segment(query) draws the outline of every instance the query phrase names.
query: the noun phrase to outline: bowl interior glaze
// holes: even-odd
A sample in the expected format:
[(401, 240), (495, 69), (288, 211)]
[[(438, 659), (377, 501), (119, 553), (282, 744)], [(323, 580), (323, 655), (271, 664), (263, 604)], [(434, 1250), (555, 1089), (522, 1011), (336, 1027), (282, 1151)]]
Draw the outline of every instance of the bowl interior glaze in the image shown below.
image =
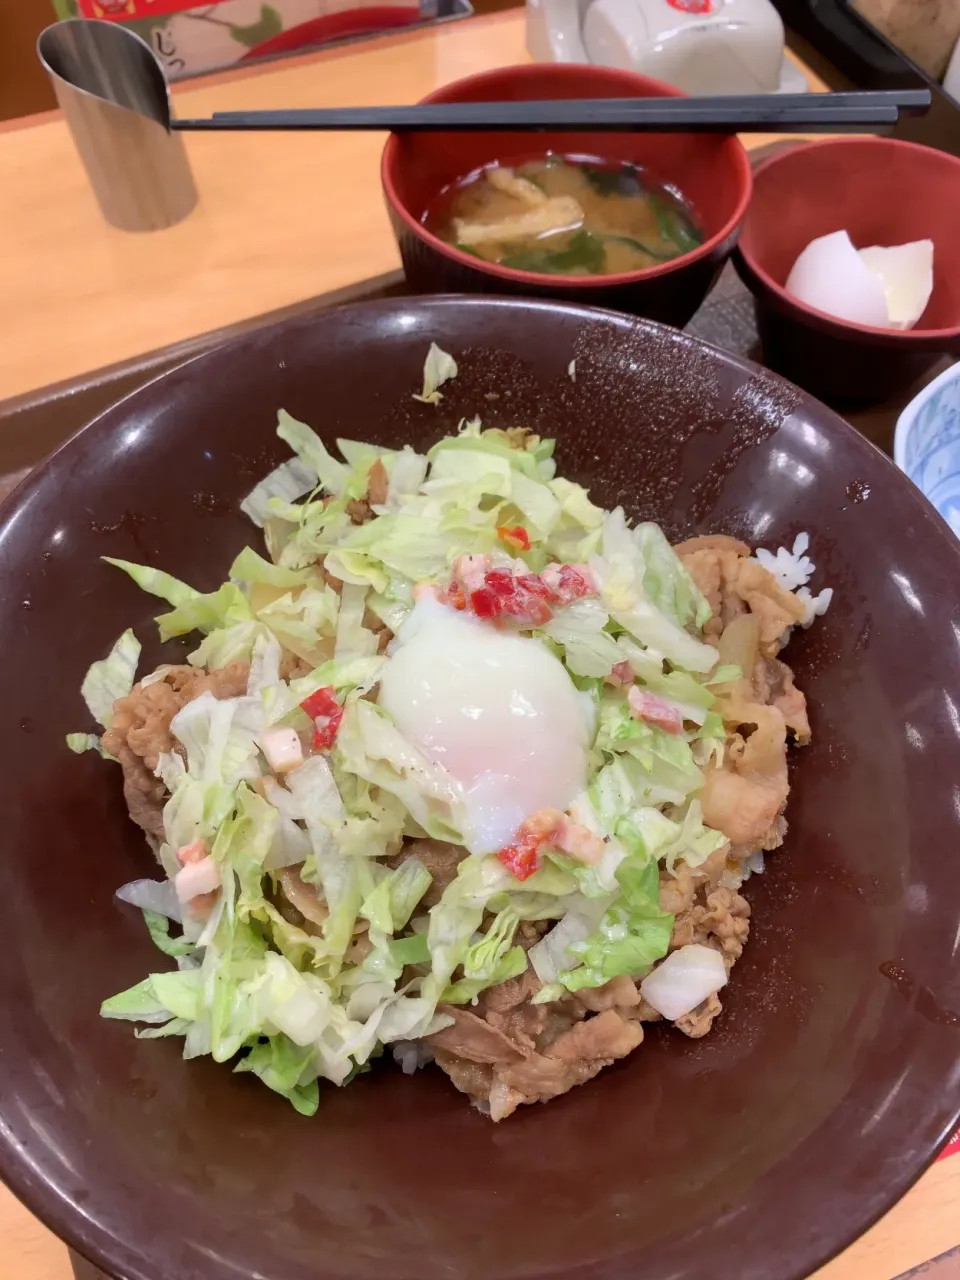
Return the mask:
[[(4, 507), (0, 552), (7, 604), (0, 617), (0, 689), (9, 727), (3, 739), (0, 916), (5, 944), (0, 1011), (0, 1172), (26, 1203), (82, 1253), (124, 1280), (614, 1280), (623, 1277), (786, 1280), (806, 1275), (868, 1226), (914, 1181), (957, 1121), (960, 982), (956, 960), (960, 664), (960, 549), (939, 517), (894, 466), (828, 410), (771, 374), (653, 323), (550, 303), (450, 297), (394, 300), (329, 312), (254, 333), (168, 374), (106, 413), (38, 470)], [(662, 522), (672, 536), (720, 530), (774, 547), (810, 530), (818, 578), (837, 592), (827, 617), (788, 650), (811, 707), (815, 742), (794, 759), (788, 843), (749, 884), (756, 933), (736, 970), (716, 1032), (699, 1043), (652, 1025), (639, 1052), (563, 1098), (492, 1126), (439, 1073), (378, 1070), (344, 1090), (325, 1089), (317, 1118), (308, 1122), (257, 1083), (204, 1060), (184, 1064), (174, 1041), (136, 1041), (129, 1026), (97, 1019), (99, 1001), (164, 965), (135, 911), (112, 900), (118, 885), (154, 869), (146, 845), (126, 818), (118, 771), (92, 755), (70, 756), (63, 735), (88, 726), (78, 689), (86, 668), (131, 623), (146, 643), (143, 671), (163, 653), (154, 640), (155, 603), (99, 558), (108, 555), (158, 564), (209, 591), (253, 532), (237, 502), (286, 451), (273, 434), (278, 405), (314, 425), (329, 444), (339, 435), (423, 447), (477, 411), (492, 425), (524, 424), (556, 437), (560, 471), (590, 486), (595, 501)], [(453, 352), (462, 370), (437, 408), (413, 401), (430, 340)]]

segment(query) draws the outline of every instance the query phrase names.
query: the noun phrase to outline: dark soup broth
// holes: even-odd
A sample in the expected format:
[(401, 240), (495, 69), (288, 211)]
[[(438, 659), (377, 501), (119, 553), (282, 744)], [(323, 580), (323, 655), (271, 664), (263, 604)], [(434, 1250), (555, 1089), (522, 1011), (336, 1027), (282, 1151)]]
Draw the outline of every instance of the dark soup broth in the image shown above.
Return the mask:
[(445, 190), (423, 220), (428, 229), (448, 243), (485, 261), (525, 271), (559, 275), (599, 275), (632, 272), (665, 263), (699, 246), (704, 238), (680, 193), (654, 179), (640, 167), (629, 164), (612, 164), (593, 158), (550, 154), (511, 167), (497, 163), (480, 169)]

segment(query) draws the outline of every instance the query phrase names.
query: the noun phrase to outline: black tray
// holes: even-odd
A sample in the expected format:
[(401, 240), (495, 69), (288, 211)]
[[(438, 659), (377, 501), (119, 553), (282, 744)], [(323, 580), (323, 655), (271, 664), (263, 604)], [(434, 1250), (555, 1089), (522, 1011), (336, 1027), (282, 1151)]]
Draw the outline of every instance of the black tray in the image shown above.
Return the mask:
[(788, 46), (834, 90), (855, 89), (872, 90), (928, 87), (934, 99), (930, 111), (925, 116), (903, 117), (891, 136), (934, 147), (960, 157), (960, 103), (929, 77), (844, 0), (772, 0), (786, 27)]

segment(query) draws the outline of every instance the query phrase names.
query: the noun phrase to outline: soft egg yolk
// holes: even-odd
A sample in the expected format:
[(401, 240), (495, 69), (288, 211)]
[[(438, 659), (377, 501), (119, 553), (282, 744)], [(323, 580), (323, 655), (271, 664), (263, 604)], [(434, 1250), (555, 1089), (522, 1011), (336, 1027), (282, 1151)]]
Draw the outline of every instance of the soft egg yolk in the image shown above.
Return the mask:
[(509, 844), (520, 825), (538, 809), (550, 807), (564, 812), (585, 785), (594, 714), (590, 698), (576, 689), (563, 665), (539, 640), (502, 631), (429, 598), (423, 598), (400, 629), (395, 647), (381, 677), (379, 703), (401, 732), (460, 785), (465, 813), (464, 845), (474, 854), (492, 853)]

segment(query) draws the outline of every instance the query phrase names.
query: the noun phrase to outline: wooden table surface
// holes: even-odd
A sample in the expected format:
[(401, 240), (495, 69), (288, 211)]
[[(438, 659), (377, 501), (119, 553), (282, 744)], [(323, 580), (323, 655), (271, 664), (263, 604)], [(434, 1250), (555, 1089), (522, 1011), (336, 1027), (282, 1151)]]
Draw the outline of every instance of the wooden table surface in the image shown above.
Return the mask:
[[(186, 143), (200, 193), (199, 205), (183, 223), (162, 232), (130, 234), (104, 224), (65, 125), (56, 113), (0, 126), (0, 243), (18, 251), (5, 253), (0, 275), (0, 314), (9, 318), (0, 347), (0, 400), (396, 269), (400, 265), (380, 190), (379, 162), (383, 134), (187, 134)], [(177, 114), (202, 117), (218, 110), (413, 102), (437, 86), (473, 72), (526, 61), (522, 15), (509, 12), (294, 59), (255, 72), (234, 72), (185, 85), (175, 92)], [(752, 146), (770, 140), (767, 135), (753, 135)]]
[[(132, 236), (103, 223), (63, 122), (55, 112), (0, 127), (0, 241), (6, 248), (0, 273), (0, 312), (6, 319), (0, 350), (0, 400), (66, 379), (391, 271), (400, 265), (379, 191), (381, 136), (360, 134), (188, 136), (187, 144), (202, 200), (187, 221), (164, 232)], [(482, 70), (526, 60), (522, 16), (507, 13), (412, 35), (402, 35), (283, 62), (267, 69), (208, 78), (177, 90), (176, 108), (182, 115), (205, 115), (216, 110), (415, 101), (440, 84)], [(960, 1157), (940, 1161), (880, 1223), (818, 1275), (817, 1280), (891, 1280), (960, 1245)], [(67, 1249), (0, 1186), (0, 1277), (4, 1280), (71, 1280)], [(926, 1267), (939, 1280), (960, 1280), (960, 1256)], [(744, 139), (750, 147), (772, 141), (767, 134)]]

